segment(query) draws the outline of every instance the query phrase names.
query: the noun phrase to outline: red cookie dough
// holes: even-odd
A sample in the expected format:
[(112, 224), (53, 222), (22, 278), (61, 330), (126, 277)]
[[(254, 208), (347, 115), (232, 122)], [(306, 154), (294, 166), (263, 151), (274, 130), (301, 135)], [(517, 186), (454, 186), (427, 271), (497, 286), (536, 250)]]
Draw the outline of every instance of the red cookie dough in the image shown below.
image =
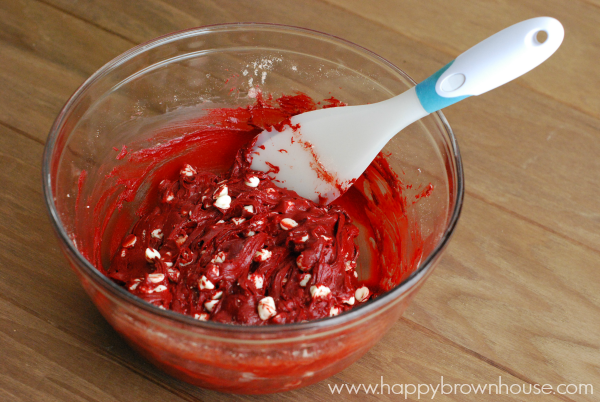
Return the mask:
[(273, 183), (267, 173), (250, 170), (251, 156), (247, 147), (239, 151), (233, 166), (227, 174), (218, 175), (210, 172), (200, 172), (189, 164), (183, 165), (178, 177), (166, 178), (159, 183), (158, 205), (150, 212), (142, 216), (124, 239), (107, 272), (108, 276), (137, 296), (159, 307), (190, 315), (200, 320), (211, 320), (224, 323), (258, 325), (292, 323), (338, 315), (371, 297), (368, 287), (359, 285), (355, 270), (358, 250), (353, 240), (360, 234), (345, 210), (338, 205), (326, 206), (319, 205)]

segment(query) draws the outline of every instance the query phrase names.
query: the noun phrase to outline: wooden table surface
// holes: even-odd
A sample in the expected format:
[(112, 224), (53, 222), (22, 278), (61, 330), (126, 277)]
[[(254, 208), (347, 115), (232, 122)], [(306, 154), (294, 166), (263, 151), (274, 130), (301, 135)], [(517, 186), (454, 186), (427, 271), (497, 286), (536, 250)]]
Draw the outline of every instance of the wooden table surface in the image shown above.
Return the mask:
[[(382, 376), (387, 384), (439, 384), (441, 377), (449, 384), (505, 383), (510, 384), (592, 384), (594, 395), (506, 395), (436, 395), (435, 400), (487, 400), (600, 401), (600, 107), (598, 61), (600, 54), (600, 0), (513, 0), (497, 1), (437, 0), (293, 0), (265, 1), (153, 0), (1, 0), (0, 5), (0, 401), (55, 401), (344, 400), (401, 400), (404, 395), (331, 394), (330, 386), (337, 384), (379, 384)], [(340, 36), (377, 52), (420, 81), (471, 46), (503, 28), (522, 20), (545, 15), (557, 17), (567, 30), (562, 47), (542, 66), (513, 82), (487, 94), (453, 105), (444, 112), (458, 138), (464, 161), (466, 193), (462, 215), (454, 236), (438, 267), (405, 314), (369, 353), (342, 373), (315, 385), (283, 394), (258, 397), (220, 394), (194, 387), (163, 374), (134, 353), (98, 313), (59, 251), (42, 199), (40, 177), (42, 151), (53, 120), (70, 95), (93, 72), (119, 54), (140, 43), (169, 32), (202, 25), (242, 21), (274, 22), (306, 27)]]

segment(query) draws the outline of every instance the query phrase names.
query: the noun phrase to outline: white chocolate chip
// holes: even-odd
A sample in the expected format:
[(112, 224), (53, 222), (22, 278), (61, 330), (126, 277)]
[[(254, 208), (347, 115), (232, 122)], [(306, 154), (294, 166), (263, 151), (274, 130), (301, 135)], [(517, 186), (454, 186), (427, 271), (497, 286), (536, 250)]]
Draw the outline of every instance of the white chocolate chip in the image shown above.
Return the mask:
[(307, 234), (303, 236), (300, 240), (301, 242), (305, 242), (309, 239), (309, 235)]
[(201, 314), (196, 314), (195, 313), (194, 318), (199, 320), (202, 321), (207, 321), (210, 317), (211, 316), (207, 313), (199, 313)]
[(262, 249), (258, 251), (257, 250), (254, 256), (254, 260), (260, 262), (268, 260), (272, 255), (272, 251), (266, 249)]
[(172, 267), (173, 265), (173, 263), (171, 262), (165, 262), (165, 265), (168, 267)]
[(247, 231), (243, 234), (247, 237), (251, 237), (255, 235), (257, 233), (251, 230), (248, 231)]
[(313, 299), (324, 298), (328, 295), (329, 295), (331, 291), (329, 290), (331, 289), (326, 286), (322, 285), (314, 285), (310, 287), (310, 292)]
[(205, 307), (207, 311), (212, 312), (217, 304), (219, 303), (219, 300), (211, 300), (204, 303), (204, 307)]
[(175, 240), (176, 244), (180, 246), (185, 243), (188, 237), (186, 233), (185, 235), (181, 236), (177, 236), (179, 237)]
[(311, 278), (311, 274), (306, 273), (301, 275), (300, 276), (300, 281), (299, 285), (302, 287), (305, 287)]
[(189, 177), (193, 177), (197, 172), (196, 171), (191, 165), (187, 164), (181, 169), (180, 174), (183, 176)]
[(172, 280), (176, 281), (179, 279), (180, 273), (178, 270), (170, 269), (167, 271), (170, 276)]
[(293, 228), (298, 226), (298, 223), (294, 220), (290, 218), (285, 218), (281, 220), (280, 224), (281, 228), (285, 230), (289, 230)]
[(336, 316), (340, 313), (340, 309), (338, 307), (334, 306), (332, 306), (330, 310), (330, 314), (328, 315), (331, 317)]
[(246, 178), (248, 179), (243, 183), (246, 185), (250, 187), (254, 187), (254, 188), (258, 186), (260, 182), (260, 179), (256, 176), (250, 176)]
[(366, 301), (369, 297), (370, 293), (369, 289), (366, 286), (362, 286), (356, 290), (355, 295), (356, 301), (361, 302), (362, 302)]
[(221, 263), (225, 261), (226, 257), (226, 256), (225, 252), (221, 251), (215, 255), (211, 261), (213, 263)]
[(123, 243), (123, 247), (126, 248), (133, 248), (137, 241), (137, 237), (134, 235), (129, 235), (129, 237), (128, 235)]
[(304, 264), (304, 256), (305, 255), (301, 254), (297, 257), (296, 262), (296, 264), (301, 271), (306, 271), (310, 270), (310, 267), (305, 265)]
[(142, 280), (143, 279), (134, 279), (133, 281), (134, 283), (128, 288), (131, 290), (135, 290), (139, 285)]
[(217, 199), (224, 196), (228, 196), (228, 187), (225, 185), (221, 185), (223, 186), (218, 187), (214, 194), (213, 193), (213, 198)]
[(223, 295), (223, 291), (220, 291), (220, 290), (216, 292), (212, 297), (213, 300), (217, 300), (221, 299)]
[(269, 296), (264, 298), (259, 301), (257, 309), (259, 316), (262, 320), (266, 320), (276, 315), (276, 309), (274, 299)]
[(218, 208), (223, 209), (227, 209), (230, 207), (231, 201), (231, 197), (227, 195), (223, 195), (223, 196), (217, 198), (213, 205)]
[(288, 213), (292, 211), (295, 205), (295, 204), (293, 201), (287, 200), (283, 202), (283, 207), (282, 212), (284, 213)]
[(198, 285), (200, 290), (204, 290), (206, 289), (211, 290), (215, 288), (214, 284), (205, 276), (203, 274), (202, 276), (198, 282)]
[(220, 220), (216, 222), (217, 226), (219, 224), (222, 224), (226, 222), (224, 220)]
[(354, 305), (355, 301), (355, 297), (353, 296), (352, 295), (349, 299), (343, 300), (343, 303), (350, 305)]
[(220, 273), (219, 267), (213, 264), (208, 270), (211, 275), (215, 277), (218, 277)]
[(163, 238), (163, 234), (161, 229), (156, 229), (151, 232), (151, 237), (158, 239), (162, 239)]
[(252, 205), (246, 205), (248, 206), (244, 206), (243, 209), (252, 214), (254, 213), (254, 209)]
[(353, 273), (355, 278), (359, 277), (358, 276), (357, 272), (355, 270)]
[(163, 281), (165, 277), (165, 275), (161, 273), (154, 273), (148, 275), (148, 280), (153, 283), (158, 283)]
[(165, 200), (167, 203), (171, 202), (174, 198), (174, 194), (171, 192), (170, 192), (166, 195)]
[(241, 224), (242, 223), (247, 219), (244, 218), (232, 218), (232, 221), (236, 226)]
[(163, 285), (160, 285), (155, 288), (149, 291), (148, 293), (157, 293), (162, 292), (167, 290), (167, 287)]
[(253, 283), (256, 289), (262, 289), (263, 287), (264, 280), (262, 275), (261, 274), (253, 273), (248, 275), (248, 279)]
[(159, 259), (161, 258), (160, 253), (156, 250), (152, 248), (147, 248), (145, 252), (145, 256), (147, 261), (151, 263), (152, 263), (154, 259)]

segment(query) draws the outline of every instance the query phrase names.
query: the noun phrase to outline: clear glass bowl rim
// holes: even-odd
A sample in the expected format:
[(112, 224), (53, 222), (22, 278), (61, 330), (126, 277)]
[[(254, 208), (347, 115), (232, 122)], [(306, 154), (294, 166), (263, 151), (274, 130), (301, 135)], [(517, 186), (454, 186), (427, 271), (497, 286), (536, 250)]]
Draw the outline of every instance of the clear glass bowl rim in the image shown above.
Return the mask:
[(369, 57), (390, 68), (416, 86), (415, 81), (402, 70), (387, 60), (365, 48), (342, 38), (315, 30), (281, 24), (250, 22), (239, 22), (204, 26), (173, 32), (156, 38), (136, 46), (123, 53), (104, 65), (81, 84), (65, 104), (59, 113), (50, 130), (45, 147), (42, 164), (42, 179), (44, 200), (50, 216), (52, 225), (67, 253), (94, 283), (102, 287), (110, 294), (126, 304), (130, 304), (148, 313), (165, 318), (181, 325), (187, 325), (210, 331), (214, 330), (220, 333), (265, 335), (278, 333), (282, 335), (314, 330), (324, 330), (338, 328), (366, 317), (369, 313), (382, 310), (414, 286), (426, 273), (432, 269), (437, 256), (443, 251), (453, 233), (462, 209), (464, 193), (464, 181), (462, 161), (456, 138), (444, 115), (439, 111), (431, 115), (440, 120), (449, 137), (452, 154), (456, 168), (456, 199), (449, 222), (438, 244), (430, 255), (422, 262), (420, 267), (399, 285), (362, 305), (337, 316), (301, 323), (260, 326), (250, 326), (218, 323), (209, 321), (200, 321), (192, 317), (168, 310), (162, 310), (140, 299), (116, 284), (98, 270), (79, 252), (70, 239), (57, 212), (52, 191), (51, 172), (51, 159), (58, 136), (69, 110), (95, 81), (129, 59), (149, 49), (177, 40), (210, 32), (238, 30), (277, 30), (317, 38), (333, 40)]

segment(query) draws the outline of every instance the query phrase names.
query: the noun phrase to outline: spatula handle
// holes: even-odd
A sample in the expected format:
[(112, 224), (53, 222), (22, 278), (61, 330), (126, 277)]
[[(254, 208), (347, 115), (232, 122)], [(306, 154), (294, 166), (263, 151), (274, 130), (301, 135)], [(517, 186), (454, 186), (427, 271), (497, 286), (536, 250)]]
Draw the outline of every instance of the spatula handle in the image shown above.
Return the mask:
[(505, 29), (486, 39), (460, 55), (456, 59), (416, 86), (417, 95), (425, 110), (430, 113), (434, 112), (472, 95), (479, 95), (504, 84), (526, 73), (546, 60), (558, 49), (564, 37), (564, 29), (560, 22), (550, 17), (539, 17), (520, 22)]

